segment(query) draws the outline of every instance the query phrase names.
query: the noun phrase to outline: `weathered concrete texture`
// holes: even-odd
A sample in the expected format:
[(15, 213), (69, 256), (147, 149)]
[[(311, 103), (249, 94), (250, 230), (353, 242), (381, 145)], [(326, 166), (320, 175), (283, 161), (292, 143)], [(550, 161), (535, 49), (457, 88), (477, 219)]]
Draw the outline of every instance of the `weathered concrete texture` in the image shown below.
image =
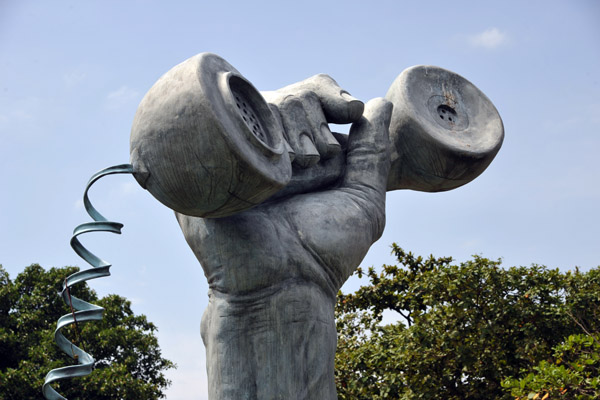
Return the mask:
[[(141, 103), (132, 128), (131, 153), (136, 179), (164, 204), (174, 209), (186, 240), (200, 262), (209, 283), (209, 304), (202, 320), (201, 332), (206, 348), (210, 400), (269, 399), (336, 400), (333, 365), (336, 342), (334, 311), (335, 295), (385, 229), (385, 191), (407, 188), (426, 191), (449, 190), (471, 181), (487, 167), (500, 148), (503, 137), (502, 121), (488, 98), (464, 78), (437, 67), (412, 67), (401, 74), (391, 87), (385, 99), (374, 99), (365, 105), (345, 92), (329, 75), (318, 75), (279, 90), (260, 94), (231, 66), (215, 54), (201, 54), (175, 67), (156, 83)], [(352, 123), (349, 136), (331, 132), (327, 123)]]
[[(335, 185), (345, 169), (344, 138), (330, 131), (328, 123), (352, 123), (361, 116), (364, 105), (345, 91), (329, 76), (322, 74), (272, 92), (259, 93), (242, 75), (223, 59), (213, 54), (204, 53), (187, 60), (169, 71), (147, 93), (137, 111), (131, 132), (131, 160), (137, 181), (165, 205), (184, 214), (203, 217), (225, 217), (255, 206), (269, 199), (318, 190)], [(503, 141), (503, 124), (494, 106), (480, 90), (459, 75), (437, 67), (417, 66), (405, 70), (390, 87), (386, 97), (394, 106), (390, 129), (392, 166), (386, 190), (409, 189), (433, 192), (452, 189), (469, 182), (483, 172), (496, 155)]]
[(392, 143), (392, 165), (388, 181), (388, 190), (409, 189), (431, 192), (450, 190), (470, 182), (482, 173), (492, 161), (502, 145), (504, 134), (502, 121), (491, 101), (471, 83), (459, 75), (438, 67), (428, 66), (416, 66), (403, 71), (394, 82), (385, 97), (395, 105), (390, 126), (390, 139)]
[(157, 81), (143, 99), (135, 115), (131, 135), (131, 161), (137, 181), (165, 205), (179, 212), (197, 216), (214, 217), (229, 215), (260, 203), (285, 186), (291, 178), (291, 165), (284, 144), (281, 128), (260, 93), (227, 62), (214, 54), (204, 53), (180, 63)]
[(388, 132), (391, 104), (383, 99), (376, 99), (368, 103), (363, 117), (352, 126), (347, 146), (347, 166), (338, 187), (330, 190), (298, 195), (267, 203), (229, 217), (214, 219), (204, 219), (177, 214), (178, 220), (188, 243), (200, 261), (210, 286), (210, 301), (202, 321), (202, 336), (207, 349), (207, 363), (210, 399), (315, 399), (336, 400), (333, 363), (336, 339), (334, 312), (335, 296), (341, 286), (362, 260), (372, 243), (381, 236), (385, 223), (385, 189), (389, 167)]

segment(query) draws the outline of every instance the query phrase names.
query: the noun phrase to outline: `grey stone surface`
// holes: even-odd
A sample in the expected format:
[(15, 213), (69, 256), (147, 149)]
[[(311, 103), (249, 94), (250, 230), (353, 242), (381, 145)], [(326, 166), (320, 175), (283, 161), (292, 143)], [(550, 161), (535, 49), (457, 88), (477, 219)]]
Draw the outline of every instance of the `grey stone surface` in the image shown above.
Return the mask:
[(217, 217), (232, 214), (262, 202), (287, 184), (291, 177), (291, 167), (279, 123), (258, 91), (227, 62), (214, 54), (202, 53), (178, 65), (161, 77), (144, 97), (135, 115), (130, 138), (131, 160), (137, 181), (165, 205), (179, 212), (191, 215)]
[(482, 173), (492, 161), (502, 145), (504, 134), (503, 124), (496, 109), (488, 98), (470, 82), (459, 75), (438, 67), (428, 66), (416, 66), (407, 69), (401, 73), (391, 86), (385, 97), (395, 105), (390, 126), (390, 136), (392, 144), (392, 165), (388, 181), (388, 190), (409, 189), (431, 192), (450, 190), (470, 182)]
[[(363, 259), (371, 245), (381, 236), (385, 225), (385, 191), (407, 188), (428, 191), (450, 190), (476, 178), (492, 160), (503, 142), (503, 124), (491, 102), (465, 78), (436, 67), (412, 67), (400, 75), (385, 96), (364, 104), (351, 96), (327, 75), (317, 75), (306, 80), (262, 95), (224, 60), (213, 54), (202, 54), (181, 64), (162, 77), (142, 101), (134, 122), (131, 141), (132, 162), (136, 179), (164, 204), (175, 210), (184, 236), (202, 266), (209, 284), (209, 304), (202, 319), (201, 332), (207, 351), (209, 399), (336, 399), (333, 364), (336, 342), (334, 307), (337, 292)], [(330, 132), (328, 123), (352, 123), (349, 136)]]
[(347, 144), (346, 168), (340, 183), (335, 188), (293, 196), (263, 204), (232, 216), (221, 218), (200, 218), (178, 214), (177, 218), (187, 241), (201, 263), (209, 283), (209, 304), (202, 319), (201, 332), (206, 347), (210, 399), (317, 399), (332, 400), (336, 398), (333, 363), (336, 344), (334, 309), (336, 293), (382, 233), (385, 225), (385, 198), (389, 161), (388, 127), (392, 106), (385, 99), (376, 99), (367, 103), (364, 114), (352, 127)]

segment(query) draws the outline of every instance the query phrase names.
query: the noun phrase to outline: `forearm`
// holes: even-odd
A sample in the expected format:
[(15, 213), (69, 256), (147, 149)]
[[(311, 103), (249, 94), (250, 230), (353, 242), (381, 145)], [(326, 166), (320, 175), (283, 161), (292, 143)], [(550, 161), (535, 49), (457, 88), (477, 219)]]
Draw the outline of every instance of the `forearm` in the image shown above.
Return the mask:
[(336, 336), (334, 316), (334, 299), (314, 284), (292, 281), (274, 293), (263, 296), (230, 296), (211, 290), (209, 305), (203, 317), (201, 331), (207, 351), (207, 364), (210, 400), (236, 399), (313, 399), (334, 400), (336, 396), (334, 381), (334, 358), (336, 343)]

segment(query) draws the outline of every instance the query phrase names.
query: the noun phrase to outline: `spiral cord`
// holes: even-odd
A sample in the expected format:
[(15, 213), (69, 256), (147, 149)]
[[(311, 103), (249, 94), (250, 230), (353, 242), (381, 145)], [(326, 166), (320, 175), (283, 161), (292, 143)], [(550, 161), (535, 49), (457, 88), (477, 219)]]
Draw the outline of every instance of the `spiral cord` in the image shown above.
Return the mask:
[(67, 400), (49, 385), (58, 380), (88, 375), (92, 372), (95, 360), (91, 355), (71, 342), (63, 335), (62, 330), (69, 325), (75, 324), (76, 329), (78, 323), (82, 322), (102, 319), (104, 308), (87, 302), (71, 295), (70, 288), (74, 285), (85, 281), (110, 275), (109, 271), (111, 264), (95, 255), (84, 247), (79, 240), (80, 235), (90, 232), (107, 232), (120, 234), (123, 224), (108, 220), (94, 208), (89, 199), (88, 192), (91, 186), (98, 180), (107, 175), (133, 173), (133, 167), (129, 164), (123, 164), (101, 170), (92, 176), (86, 186), (83, 197), (85, 209), (94, 221), (81, 224), (75, 228), (70, 241), (71, 246), (77, 254), (93, 267), (89, 269), (74, 273), (65, 279), (61, 293), (63, 299), (72, 312), (59, 318), (53, 338), (61, 350), (75, 360), (77, 364), (51, 370), (46, 376), (42, 389), (44, 397), (48, 400)]

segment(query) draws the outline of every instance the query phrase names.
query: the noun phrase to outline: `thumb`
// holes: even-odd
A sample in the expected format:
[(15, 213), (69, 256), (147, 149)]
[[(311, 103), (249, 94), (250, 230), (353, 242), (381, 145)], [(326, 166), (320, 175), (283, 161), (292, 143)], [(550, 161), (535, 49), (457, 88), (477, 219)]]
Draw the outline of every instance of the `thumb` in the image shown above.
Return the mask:
[(369, 101), (366, 105), (362, 118), (353, 124), (350, 130), (348, 141), (346, 168), (343, 180), (342, 187), (358, 189), (367, 192), (374, 191), (379, 195), (385, 197), (388, 175), (390, 167), (389, 128), (393, 104), (382, 98), (376, 98)]
[(333, 78), (325, 74), (320, 74), (311, 78), (312, 82), (315, 86), (313, 90), (319, 98), (326, 118), (329, 123), (343, 124), (357, 121), (363, 113), (364, 107), (364, 103), (350, 95), (349, 93), (341, 88)]

